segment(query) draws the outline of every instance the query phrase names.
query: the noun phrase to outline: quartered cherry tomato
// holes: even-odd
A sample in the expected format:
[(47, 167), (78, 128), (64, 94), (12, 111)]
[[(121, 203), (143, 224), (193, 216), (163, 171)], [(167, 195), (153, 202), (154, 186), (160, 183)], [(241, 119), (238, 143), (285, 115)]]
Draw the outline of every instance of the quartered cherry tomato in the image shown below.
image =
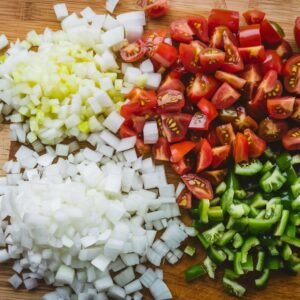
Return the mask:
[(284, 33), (281, 27), (275, 22), (270, 21), (266, 19), (264, 19), (261, 24), (260, 26), (261, 30), (261, 35), (263, 43), (269, 45), (276, 45), (280, 44), (281, 41), (284, 36)]
[(250, 64), (246, 65), (244, 70), (239, 75), (249, 83), (256, 83), (261, 81), (262, 80), (262, 76), (261, 71), (259, 64)]
[(277, 46), (275, 50), (278, 55), (283, 59), (287, 59), (293, 55), (293, 51), (291, 46), (289, 42), (283, 39), (279, 45)]
[(295, 21), (294, 28), (294, 34), (295, 40), (296, 42), (298, 47), (300, 48), (300, 17), (297, 17)]
[(282, 141), (284, 148), (288, 150), (300, 150), (300, 128), (298, 127), (299, 128), (294, 128), (290, 130), (283, 136)]
[(206, 115), (202, 112), (201, 111), (197, 111), (192, 117), (192, 119), (189, 125), (189, 129), (196, 130), (208, 130), (210, 122), (210, 121), (207, 115)]
[(231, 123), (227, 123), (229, 124), (224, 124), (216, 127), (216, 133), (219, 141), (221, 145), (230, 145), (234, 142), (236, 137)]
[(159, 137), (159, 139), (157, 143), (153, 145), (152, 150), (153, 157), (155, 160), (164, 161), (170, 161), (171, 153), (169, 144), (166, 138), (164, 137)]
[(181, 91), (170, 89), (166, 90), (164, 90), (158, 93), (158, 98), (157, 102), (158, 106), (158, 112), (161, 113), (176, 112), (180, 112), (184, 106), (185, 105), (185, 101), (184, 96)]
[(234, 88), (238, 89), (242, 89), (246, 83), (246, 80), (240, 77), (230, 73), (218, 70), (218, 71), (215, 72), (215, 78), (223, 82), (227, 82), (229, 84)]
[(287, 96), (286, 97), (276, 98), (267, 100), (267, 106), (268, 112), (270, 116), (271, 117), (275, 119), (286, 119), (292, 115), (294, 107), (295, 99), (295, 97)]
[(235, 35), (231, 32), (229, 28), (225, 26), (219, 26), (215, 28), (210, 38), (210, 40), (209, 47), (214, 48), (223, 49), (224, 47), (223, 33), (226, 32), (227, 35), (231, 41), (235, 46), (238, 46), (238, 41)]
[(256, 121), (252, 118), (246, 114), (246, 111), (244, 107), (237, 107), (237, 116), (232, 122), (234, 128), (238, 131), (242, 131), (247, 128), (249, 128), (255, 131), (258, 129), (258, 125)]
[(179, 78), (181, 78), (189, 72), (185, 69), (185, 68), (179, 56), (176, 61), (171, 68), (169, 75), (173, 78), (181, 79)]
[(259, 46), (247, 47), (238, 48), (239, 53), (244, 63), (260, 63), (264, 61), (265, 57), (265, 50), (264, 46), (260, 45)]
[(249, 150), (249, 157), (254, 158), (260, 157), (262, 155), (266, 148), (266, 142), (262, 139), (257, 136), (250, 128), (244, 130), (244, 136), (247, 138)]
[(265, 58), (263, 62), (262, 63), (261, 67), (263, 75), (267, 73), (270, 70), (274, 70), (279, 74), (281, 74), (282, 70), (282, 60), (275, 50), (271, 50), (269, 49), (265, 51)]
[(154, 51), (152, 58), (155, 62), (166, 68), (167, 68), (174, 64), (177, 59), (177, 51), (176, 47), (173, 46), (163, 42), (159, 44), (158, 44)]
[(283, 121), (274, 121), (268, 118), (267, 118), (260, 122), (259, 126), (258, 135), (267, 142), (274, 142), (279, 141), (286, 132), (287, 132), (288, 128), (287, 124)]
[(140, 134), (144, 131), (143, 130), (145, 123), (147, 120), (148, 119), (147, 116), (143, 115), (136, 115), (136, 114), (131, 116), (132, 126), (135, 131), (139, 134)]
[(172, 39), (183, 43), (188, 43), (192, 41), (194, 33), (192, 29), (189, 25), (188, 23), (188, 19), (179, 19), (174, 21), (173, 21), (170, 26), (170, 34)]
[(284, 83), (285, 87), (288, 92), (293, 93), (300, 94), (300, 55), (298, 54), (293, 56), (287, 60), (284, 66), (283, 72), (284, 76)]
[(151, 146), (149, 144), (145, 144), (142, 138), (137, 138), (135, 145), (136, 150), (139, 156), (144, 156), (150, 153), (151, 153)]
[(255, 9), (251, 9), (243, 13), (243, 15), (247, 24), (249, 25), (254, 24), (260, 24), (263, 20), (265, 16), (265, 13), (259, 10)]
[(208, 24), (207, 19), (201, 16), (196, 16), (198, 17), (192, 17), (188, 18), (188, 24), (194, 33), (200, 40), (204, 42), (208, 42), (209, 38), (208, 37)]
[(175, 172), (179, 175), (183, 175), (186, 174), (191, 171), (192, 168), (189, 159), (185, 158), (183, 158), (183, 159), (176, 163), (171, 163), (171, 166)]
[(161, 84), (159, 88), (158, 93), (160, 93), (166, 90), (176, 90), (182, 92), (180, 93), (184, 93), (185, 88), (184, 85), (181, 80), (180, 80), (169, 75), (167, 75)]
[(252, 24), (254, 25), (242, 26), (240, 27), (239, 34), (239, 43), (240, 47), (250, 47), (257, 46), (261, 45), (262, 41), (261, 42), (260, 25), (258, 24)]
[(143, 41), (141, 40), (136, 40), (138, 41), (129, 44), (125, 47), (120, 50), (120, 54), (123, 61), (130, 63), (135, 62), (141, 59), (145, 54), (147, 50), (147, 49)]
[(216, 118), (218, 114), (218, 113), (213, 103), (205, 98), (201, 98), (199, 102), (198, 101), (197, 106), (202, 112), (202, 113), (206, 115), (209, 121), (210, 122)]
[(192, 193), (185, 187), (181, 192), (177, 198), (176, 201), (177, 205), (183, 208), (190, 209), (192, 206)]
[(205, 179), (198, 176), (194, 174), (186, 174), (181, 177), (186, 186), (197, 199), (213, 199), (213, 191), (210, 182)]
[(158, 18), (164, 16), (168, 13), (170, 8), (169, 5), (168, 0), (146, 0), (147, 3), (145, 3), (144, 10), (147, 16), (153, 19)]
[(239, 29), (239, 12), (235, 11), (219, 9), (212, 9), (208, 18), (208, 27), (210, 35), (213, 31), (215, 27), (220, 26), (227, 26), (233, 33), (237, 33)]
[(222, 182), (227, 174), (227, 169), (218, 169), (220, 170), (216, 170), (206, 171), (201, 173), (201, 176), (206, 179), (214, 186), (216, 186)]
[(200, 53), (200, 63), (202, 70), (206, 73), (210, 73), (214, 72), (220, 68), (223, 64), (225, 60), (225, 53), (222, 51), (218, 49), (214, 48), (204, 48)]
[(120, 137), (123, 138), (134, 136), (136, 136), (138, 135), (137, 132), (136, 133), (132, 127), (132, 122), (127, 120), (121, 125), (119, 132)]
[(291, 119), (299, 123), (300, 123), (300, 99), (296, 99), (295, 101), (294, 108), (293, 112), (291, 116)]
[(244, 161), (248, 161), (249, 157), (249, 148), (247, 139), (242, 133), (238, 132), (236, 136), (236, 137), (233, 148), (233, 156), (236, 163), (239, 163)]
[(155, 30), (147, 30), (144, 34), (142, 38), (142, 39), (145, 44), (147, 50), (146, 55), (147, 53), (148, 57), (152, 57), (155, 50), (159, 44), (163, 42), (167, 34), (167, 30), (163, 29), (157, 29)]
[(240, 98), (241, 94), (239, 93), (226, 82), (224, 82), (219, 88), (214, 95), (212, 99), (212, 103), (214, 104), (217, 109), (225, 109), (229, 107), (234, 103)]
[(177, 163), (178, 162), (183, 159), (185, 155), (195, 148), (196, 144), (194, 142), (188, 141), (183, 141), (181, 142), (172, 144), (170, 147), (171, 153), (171, 162)]
[(226, 161), (229, 156), (231, 148), (231, 146), (229, 145), (222, 145), (224, 146), (220, 146), (212, 148), (213, 158), (211, 165), (212, 168), (216, 168), (220, 166), (222, 163)]
[(213, 157), (211, 145), (209, 143), (206, 139), (202, 139), (200, 142), (200, 148), (197, 154), (197, 158), (196, 173), (198, 173), (209, 167), (211, 165)]

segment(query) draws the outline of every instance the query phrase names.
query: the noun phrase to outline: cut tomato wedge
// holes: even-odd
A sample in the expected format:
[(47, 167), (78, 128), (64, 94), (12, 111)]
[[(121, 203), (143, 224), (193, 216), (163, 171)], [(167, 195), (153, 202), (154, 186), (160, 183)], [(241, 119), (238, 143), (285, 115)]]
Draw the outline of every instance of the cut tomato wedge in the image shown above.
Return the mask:
[(262, 42), (261, 39), (260, 29), (260, 25), (258, 24), (252, 24), (254, 25), (242, 26), (240, 28), (239, 33), (239, 37), (240, 47), (247, 47), (260, 46)]
[(145, 54), (147, 50), (147, 48), (145, 44), (142, 40), (136, 40), (138, 41), (129, 44), (125, 47), (120, 50), (120, 54), (123, 61), (130, 63), (135, 62), (141, 59)]
[(144, 143), (143, 139), (139, 138), (137, 138), (135, 146), (137, 152), (139, 156), (144, 156), (149, 154), (150, 152), (151, 154), (151, 146), (147, 144)]
[(179, 19), (177, 20), (172, 22), (170, 26), (170, 32), (171, 38), (179, 42), (188, 43), (192, 41), (194, 33), (192, 29), (189, 25), (188, 23), (188, 19)]
[(224, 124), (216, 127), (216, 133), (219, 141), (221, 145), (230, 145), (234, 142), (235, 138), (235, 134), (231, 123), (227, 123), (229, 124)]
[(229, 156), (231, 148), (231, 146), (229, 145), (222, 145), (224, 146), (220, 146), (212, 148), (213, 158), (211, 165), (212, 168), (216, 168), (220, 166), (222, 163), (226, 161)]
[(260, 24), (263, 20), (265, 16), (265, 13), (259, 10), (255, 9), (251, 9), (243, 13), (243, 15), (247, 24), (249, 25), (254, 24)]
[(225, 53), (222, 51), (216, 48), (204, 48), (200, 53), (200, 62), (203, 72), (208, 73), (210, 73), (214, 72), (220, 68), (223, 64), (225, 60)]
[(233, 33), (237, 33), (239, 29), (239, 12), (237, 11), (218, 9), (212, 9), (209, 15), (208, 20), (208, 25), (209, 33), (211, 34), (215, 28), (215, 27), (220, 26), (227, 26)]
[(176, 90), (182, 92), (180, 93), (184, 93), (185, 89), (184, 85), (180, 79), (172, 77), (173, 76), (167, 75), (163, 82), (161, 84), (159, 88), (158, 93), (160, 93), (166, 90)]
[(291, 119), (299, 123), (300, 123), (300, 99), (296, 99), (295, 101), (294, 108), (293, 112), (291, 116)]
[(285, 119), (289, 118), (292, 114), (294, 109), (295, 97), (286, 96), (286, 97), (277, 98), (273, 99), (268, 99), (267, 102), (267, 106), (268, 112), (270, 116), (271, 117), (275, 119)]
[(208, 42), (209, 38), (208, 37), (208, 24), (207, 19), (201, 16), (196, 16), (198, 17), (192, 17), (188, 18), (188, 24), (194, 33), (200, 40), (204, 42)]
[(262, 139), (257, 136), (251, 129), (245, 129), (244, 132), (245, 137), (247, 138), (249, 150), (249, 157), (254, 158), (260, 157), (262, 155), (266, 148), (266, 142)]
[(171, 166), (175, 172), (179, 175), (183, 175), (186, 174), (191, 171), (192, 168), (189, 159), (185, 158), (184, 158), (183, 159), (176, 163), (171, 163)]
[(243, 134), (238, 132), (236, 136), (236, 137), (233, 148), (233, 154), (235, 162), (238, 163), (245, 161), (248, 161), (249, 157), (249, 148), (247, 139)]
[(185, 104), (185, 100), (183, 95), (182, 92), (178, 91), (179, 90), (167, 89), (169, 90), (164, 90), (158, 93), (158, 113), (159, 113), (180, 112), (184, 106)]
[(226, 175), (227, 175), (227, 169), (221, 169), (217, 170), (205, 171), (201, 173), (201, 176), (209, 181), (213, 186), (217, 186), (219, 184), (224, 180)]
[(229, 107), (234, 103), (240, 98), (241, 94), (239, 93), (226, 82), (224, 82), (219, 88), (214, 95), (212, 99), (212, 103), (214, 104), (217, 109), (225, 109)]
[(208, 130), (210, 122), (210, 121), (207, 115), (200, 111), (197, 111), (193, 116), (189, 125), (189, 129), (196, 130)]
[(269, 49), (265, 51), (265, 58), (261, 66), (263, 75), (264, 75), (270, 70), (274, 70), (279, 74), (281, 74), (282, 70), (282, 60), (275, 50), (271, 50)]
[(260, 68), (261, 67), (257, 64), (250, 64), (246, 65), (244, 70), (239, 75), (249, 83), (256, 83), (261, 81), (262, 80), (262, 76)]
[(284, 85), (287, 91), (291, 93), (293, 93), (300, 94), (300, 55), (298, 54), (293, 56), (287, 60), (284, 66), (283, 72), (285, 77), (284, 78)]
[(160, 137), (157, 143), (152, 146), (152, 153), (153, 157), (155, 160), (164, 161), (170, 161), (171, 153), (169, 144), (166, 138), (164, 137)]
[(265, 55), (265, 50), (264, 46), (260, 45), (259, 46), (255, 46), (249, 47), (238, 48), (239, 53), (244, 63), (251, 63), (249, 64), (256, 63), (260, 63), (264, 61), (266, 56)]
[(142, 39), (145, 44), (147, 50), (146, 53), (149, 56), (147, 57), (152, 57), (154, 53), (155, 50), (159, 44), (163, 42), (167, 34), (167, 30), (163, 29), (158, 29), (154, 30), (147, 30), (144, 34), (142, 38)]
[(290, 130), (283, 136), (282, 141), (284, 148), (288, 150), (300, 150), (300, 128), (298, 127), (299, 128), (294, 128)]
[(197, 155), (197, 160), (196, 173), (198, 173), (209, 167), (211, 165), (213, 158), (212, 150), (211, 146), (207, 140), (206, 139), (202, 139), (200, 142), (200, 148)]
[(276, 23), (271, 21), (271, 22), (266, 19), (265, 19), (261, 22), (260, 27), (262, 40), (264, 44), (271, 45), (276, 45), (280, 44), (281, 41), (284, 34), (283, 31), (280, 26)]
[(177, 58), (177, 51), (176, 47), (173, 46), (163, 42), (159, 44), (158, 44), (154, 51), (152, 58), (152, 60), (156, 62), (158, 64), (166, 68), (168, 68), (174, 64), (176, 62)]
[(247, 128), (249, 128), (255, 131), (258, 129), (258, 125), (256, 121), (252, 118), (246, 114), (246, 111), (244, 107), (237, 107), (236, 109), (237, 113), (237, 117), (233, 120), (233, 127), (238, 131), (242, 131)]
[(218, 71), (215, 72), (215, 78), (223, 82), (227, 82), (229, 84), (234, 88), (238, 89), (242, 89), (246, 83), (247, 81), (244, 79), (240, 77), (233, 74), (232, 74), (218, 70)]
[(181, 192), (177, 198), (176, 201), (177, 205), (183, 208), (190, 209), (192, 206), (192, 193), (185, 187)]
[(197, 106), (202, 112), (202, 113), (206, 115), (209, 121), (210, 122), (215, 119), (218, 115), (218, 113), (213, 103), (208, 100), (205, 98), (201, 98), (199, 102), (198, 101)]
[(120, 137), (123, 138), (134, 136), (136, 136), (138, 135), (136, 131), (135, 132), (133, 128), (132, 127), (132, 122), (130, 120), (126, 120), (121, 126), (119, 132)]
[(284, 134), (288, 131), (288, 127), (286, 123), (283, 121), (275, 121), (268, 118), (267, 118), (260, 122), (259, 126), (258, 135), (267, 142), (275, 142), (280, 140)]
[(227, 35), (231, 41), (235, 46), (238, 46), (238, 41), (235, 35), (231, 32), (229, 28), (225, 26), (219, 26), (215, 28), (211, 36), (210, 40), (209, 47), (213, 48), (224, 49), (224, 43), (223, 34), (225, 31)]
[(178, 162), (183, 159), (185, 155), (195, 148), (196, 144), (190, 141), (184, 141), (177, 143), (173, 144), (170, 146), (171, 154), (171, 162), (177, 163)]

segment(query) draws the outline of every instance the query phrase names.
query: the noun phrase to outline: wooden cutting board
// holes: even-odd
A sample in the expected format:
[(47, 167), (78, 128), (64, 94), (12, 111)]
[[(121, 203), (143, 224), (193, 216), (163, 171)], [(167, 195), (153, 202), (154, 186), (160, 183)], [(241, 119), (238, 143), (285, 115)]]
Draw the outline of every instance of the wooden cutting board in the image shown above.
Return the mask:
[[(56, 20), (53, 10), (53, 4), (59, 2), (66, 2), (70, 12), (79, 12), (88, 5), (98, 13), (104, 13), (104, 6), (105, 0), (64, 0), (60, 1), (44, 0), (0, 0), (0, 34), (5, 33), (11, 42), (19, 38), (24, 38), (29, 31), (34, 30), (42, 32), (46, 26), (55, 29), (59, 29), (59, 24)], [(287, 39), (295, 46), (293, 39), (293, 23), (296, 16), (300, 14), (299, 0), (266, 0), (260, 1), (226, 0), (170, 0), (171, 6), (171, 11), (168, 16), (158, 20), (149, 22), (148, 28), (158, 28), (168, 25), (173, 20), (183, 17), (201, 14), (207, 16), (210, 8), (225, 8), (237, 10), (242, 12), (250, 8), (258, 8), (266, 12), (268, 17), (274, 21), (279, 22), (285, 30)], [(165, 279), (173, 294), (174, 298), (179, 300), (204, 299), (234, 299), (223, 292), (221, 282), (221, 273), (217, 277), (217, 281), (212, 281), (207, 277), (190, 284), (184, 283), (183, 272), (186, 267), (197, 262), (201, 262), (206, 254), (198, 247), (198, 253), (196, 258), (185, 257), (176, 266), (164, 265)], [(275, 274), (271, 279), (267, 288), (261, 292), (255, 291), (252, 282), (245, 283), (249, 288), (245, 299), (300, 299), (300, 276), (292, 277), (283, 274)], [(14, 291), (6, 281), (12, 275), (11, 264), (0, 265), (0, 300), (37, 300), (50, 289), (42, 284), (38, 290), (30, 292), (23, 290)], [(10, 143), (8, 125), (0, 125), (0, 167), (9, 157), (11, 158), (18, 147), (16, 143)], [(116, 13), (139, 9), (135, 0), (121, 0)], [(173, 183), (178, 179), (169, 171), (169, 178)], [(188, 222), (188, 218), (184, 215), (184, 219)], [(198, 245), (195, 240), (190, 242)], [(151, 299), (147, 295), (145, 299)]]

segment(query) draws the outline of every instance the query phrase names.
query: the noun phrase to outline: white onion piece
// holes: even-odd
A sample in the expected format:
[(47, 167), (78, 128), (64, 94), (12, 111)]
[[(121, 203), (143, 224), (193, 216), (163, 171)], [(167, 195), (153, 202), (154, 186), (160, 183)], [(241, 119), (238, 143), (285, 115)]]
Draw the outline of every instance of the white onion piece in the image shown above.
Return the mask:
[(119, 2), (119, 0), (106, 0), (106, 10), (111, 13), (113, 13), (116, 7)]
[(53, 6), (55, 13), (56, 17), (58, 21), (61, 21), (68, 16), (68, 12), (66, 4), (62, 3), (61, 4), (57, 4)]
[(87, 7), (81, 11), (80, 14), (87, 22), (92, 22), (94, 18), (96, 15), (96, 13), (89, 7)]
[(158, 140), (159, 137), (158, 130), (157, 122), (155, 121), (147, 121), (144, 126), (143, 132), (144, 138), (144, 143), (147, 144), (155, 144)]
[(8, 45), (8, 41), (7, 37), (3, 34), (1, 34), (0, 37), (0, 50), (4, 48)]

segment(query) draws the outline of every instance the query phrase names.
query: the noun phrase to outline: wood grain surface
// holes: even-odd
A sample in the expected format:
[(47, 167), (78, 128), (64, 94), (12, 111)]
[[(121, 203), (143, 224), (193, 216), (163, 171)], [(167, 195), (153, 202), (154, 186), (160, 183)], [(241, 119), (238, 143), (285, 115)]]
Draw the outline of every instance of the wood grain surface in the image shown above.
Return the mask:
[[(104, 0), (67, 0), (63, 1), (41, 0), (0, 0), (0, 34), (5, 33), (11, 42), (19, 38), (24, 38), (27, 32), (34, 29), (41, 33), (46, 26), (55, 29), (59, 29), (59, 24), (56, 20), (52, 7), (56, 2), (63, 2), (67, 3), (69, 10), (78, 12), (87, 6), (92, 7), (98, 13), (104, 13)], [(247, 1), (239, 0), (222, 1), (206, 0), (170, 0), (171, 6), (171, 11), (169, 15), (159, 20), (149, 22), (148, 27), (155, 28), (168, 25), (174, 19), (198, 14), (207, 15), (210, 9), (214, 7), (225, 8), (244, 11), (250, 8), (258, 8), (266, 12), (268, 17), (274, 21), (279, 22), (285, 30), (287, 39), (295, 46), (292, 36), (292, 28), (295, 17), (300, 14), (300, 0), (269, 0), (259, 1), (251, 0)], [(198, 246), (198, 253), (196, 258), (185, 257), (176, 266), (164, 265), (165, 279), (172, 291), (174, 298), (179, 300), (202, 299), (234, 299), (223, 292), (221, 282), (221, 274), (218, 274), (216, 282), (206, 278), (187, 285), (183, 279), (183, 272), (186, 267), (197, 262), (201, 262), (205, 254)], [(263, 292), (259, 292), (254, 289), (252, 281), (245, 283), (248, 289), (245, 299), (300, 299), (300, 276), (294, 276), (290, 277), (280, 273), (271, 277), (268, 287)], [(14, 291), (6, 281), (13, 273), (10, 268), (11, 264), (0, 265), (0, 300), (39, 300), (43, 294), (51, 289), (41, 284), (38, 290), (30, 292), (23, 290)], [(18, 147), (17, 143), (10, 143), (8, 125), (0, 125), (0, 166), (9, 158), (9, 150), (11, 158)], [(115, 13), (123, 12), (138, 8), (135, 0), (121, 0)], [(176, 177), (169, 172), (169, 177), (172, 182), (177, 181)], [(189, 221), (187, 216), (183, 216), (185, 222)], [(151, 299), (147, 295), (145, 299)], [(196, 243), (196, 240), (189, 243)]]

